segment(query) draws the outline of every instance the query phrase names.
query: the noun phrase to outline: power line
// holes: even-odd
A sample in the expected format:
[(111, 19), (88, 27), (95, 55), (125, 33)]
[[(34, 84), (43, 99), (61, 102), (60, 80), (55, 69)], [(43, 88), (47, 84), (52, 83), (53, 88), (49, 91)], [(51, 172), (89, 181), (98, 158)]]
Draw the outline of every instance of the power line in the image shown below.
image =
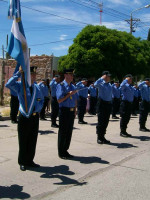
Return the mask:
[[(21, 7), (31, 10), (33, 10), (33, 11), (45, 14), (52, 16), (58, 17), (66, 20), (72, 21), (78, 23), (84, 24), (88, 25), (88, 23), (83, 22), (75, 20), (65, 17), (61, 16), (48, 12), (43, 11), (33, 8), (31, 8), (27, 6), (21, 5)], [(1, 1), (6, 3), (8, 2), (4, 0), (0, 0)]]
[(44, 43), (37, 44), (29, 45), (30, 46), (39, 46), (49, 44), (62, 42), (72, 40), (75, 38), (70, 38), (72, 39), (68, 39), (56, 41)]

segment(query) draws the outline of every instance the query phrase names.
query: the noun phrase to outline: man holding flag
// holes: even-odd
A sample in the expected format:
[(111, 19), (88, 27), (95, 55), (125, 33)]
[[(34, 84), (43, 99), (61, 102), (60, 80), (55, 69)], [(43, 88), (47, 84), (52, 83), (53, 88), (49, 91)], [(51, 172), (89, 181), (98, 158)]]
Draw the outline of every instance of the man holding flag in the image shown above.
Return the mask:
[[(11, 18), (13, 18), (13, 23), (11, 31), (11, 35), (7, 51), (11, 57), (12, 57), (17, 61), (17, 65), (13, 76), (7, 81), (6, 87), (17, 92), (19, 101), (19, 110), (20, 112), (18, 122), (18, 131), (19, 149), (18, 162), (22, 171), (25, 171), (27, 167), (39, 167), (39, 165), (34, 163), (33, 161), (35, 154), (37, 138), (38, 134), (39, 122), (39, 113), (43, 105), (44, 98), (38, 86), (35, 82), (36, 76), (36, 70), (35, 72), (36, 67), (34, 66), (30, 68), (29, 54), (26, 40), (21, 20), (20, 5), (20, 0), (10, 0), (8, 15)], [(16, 81), (21, 77), (21, 82)], [(30, 74), (30, 70), (31, 68), (31, 77)]]

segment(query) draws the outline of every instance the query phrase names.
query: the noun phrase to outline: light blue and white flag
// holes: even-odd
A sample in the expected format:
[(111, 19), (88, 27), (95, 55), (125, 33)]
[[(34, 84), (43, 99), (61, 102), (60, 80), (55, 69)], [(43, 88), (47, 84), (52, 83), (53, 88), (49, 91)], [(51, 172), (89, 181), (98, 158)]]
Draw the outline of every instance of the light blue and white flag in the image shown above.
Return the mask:
[[(27, 44), (27, 43), (24, 32), (23, 28), (22, 21), (19, 21), (19, 22), (14, 18), (11, 30), (11, 33), (9, 42), (8, 46), (7, 51), (11, 57), (12, 57), (19, 63), (23, 70), (25, 75), (25, 83), (29, 86), (31, 85), (30, 68), (29, 50)], [(18, 63), (17, 66), (15, 67), (18, 67)], [(17, 71), (17, 69), (14, 70)]]
[(13, 18), (14, 20), (14, 18), (18, 19), (21, 18), (21, 13), (20, 4), (20, 0), (19, 1), (17, 0), (9, 0), (8, 4), (9, 2), (8, 16), (8, 17), (12, 19)]
[[(24, 31), (23, 26), (21, 19), (20, 2), (20, 0), (9, 0), (9, 7), (8, 16), (11, 18), (13, 18), (13, 23), (12, 25), (10, 38), (7, 50), (8, 54), (12, 57), (17, 61), (17, 63), (15, 71), (16, 72), (18, 71), (20, 66), (21, 66), (23, 71), (24, 71), (25, 80), (25, 84), (27, 101), (27, 107), (26, 109), (25, 102), (26, 102), (24, 97), (24, 101), (22, 101), (22, 106), (20, 102), (20, 105), (22, 114), (23, 114), (27, 117), (29, 117), (31, 114), (33, 110), (36, 99), (36, 90), (33, 94), (35, 95), (27, 95), (31, 92), (29, 92), (29, 88), (31, 85), (30, 66), (29, 50), (28, 47)], [(23, 88), (23, 81), (21, 81), (22, 83), (22, 92), (24, 91)], [(24, 95), (25, 97), (25, 92)]]

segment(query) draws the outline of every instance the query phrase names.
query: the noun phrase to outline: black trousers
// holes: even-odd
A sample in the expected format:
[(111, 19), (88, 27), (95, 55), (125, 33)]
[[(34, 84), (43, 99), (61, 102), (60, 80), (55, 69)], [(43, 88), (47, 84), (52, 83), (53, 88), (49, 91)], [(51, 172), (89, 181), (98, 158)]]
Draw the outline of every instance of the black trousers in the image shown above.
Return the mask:
[(79, 96), (77, 107), (78, 107), (78, 120), (82, 122), (84, 117), (84, 115), (86, 112), (87, 99), (81, 96)]
[(27, 165), (32, 163), (35, 155), (37, 139), (38, 135), (39, 123), (39, 115), (37, 112), (35, 116), (33, 116), (33, 115), (28, 118), (25, 117), (21, 114), (19, 114), (18, 125), (18, 136), (19, 146), (18, 163), (21, 165)]
[(132, 108), (132, 114), (136, 114), (136, 113), (139, 109), (139, 98), (138, 97), (134, 97)]
[(58, 152), (59, 156), (64, 156), (69, 148), (71, 141), (73, 128), (75, 116), (75, 110), (71, 111), (70, 108), (62, 107), (61, 109), (60, 107), (59, 114), (59, 122), (58, 139)]
[(59, 109), (59, 105), (56, 97), (52, 97), (51, 102), (51, 120), (52, 124), (56, 124), (56, 118), (58, 117)]
[(127, 128), (127, 126), (129, 122), (132, 110), (132, 103), (127, 101), (121, 101), (120, 110), (120, 117), (121, 115), (120, 126), (121, 132), (125, 132)]
[(49, 99), (48, 97), (44, 97), (44, 101), (43, 106), (40, 113), (40, 118), (43, 119), (45, 118), (45, 112)]
[(150, 109), (150, 103), (146, 101), (142, 101), (140, 104), (140, 113), (139, 120), (140, 128), (145, 128), (145, 126), (147, 119), (148, 113)]
[(96, 113), (96, 107), (97, 101), (97, 97), (94, 97), (90, 96), (90, 108), (89, 113), (94, 114)]
[(17, 96), (11, 95), (10, 106), (11, 110), (10, 108), (10, 117), (12, 121), (17, 121), (17, 117), (19, 106), (19, 101)]
[(106, 134), (106, 129), (108, 125), (111, 112), (112, 106), (111, 102), (104, 101), (100, 99), (98, 99), (97, 106), (98, 123), (97, 128), (96, 126), (97, 132), (99, 139), (103, 139), (105, 134)]
[(120, 98), (113, 98), (112, 103), (112, 115), (114, 118), (119, 111), (120, 107)]

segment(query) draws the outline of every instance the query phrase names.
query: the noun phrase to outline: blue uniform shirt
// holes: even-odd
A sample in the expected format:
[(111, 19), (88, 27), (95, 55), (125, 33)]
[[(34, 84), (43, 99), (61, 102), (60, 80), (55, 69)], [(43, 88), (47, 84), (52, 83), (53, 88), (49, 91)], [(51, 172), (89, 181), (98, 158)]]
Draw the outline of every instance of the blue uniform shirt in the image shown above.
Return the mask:
[[(67, 95), (68, 92), (76, 90), (75, 86), (71, 83), (70, 85), (64, 80), (63, 82), (57, 85), (56, 92), (56, 96), (58, 100), (62, 98)], [(72, 108), (76, 106), (77, 94), (77, 93), (73, 95), (68, 98), (64, 101), (60, 103), (59, 102), (59, 107), (65, 107)]]
[(96, 97), (97, 95), (97, 93), (96, 88), (90, 85), (88, 88), (88, 89), (90, 93), (91, 98), (92, 97)]
[(50, 83), (51, 93), (52, 98), (53, 97), (56, 97), (56, 89), (58, 84), (55, 80), (55, 79), (54, 77)]
[(10, 94), (14, 96), (18, 96), (17, 92), (13, 90), (10, 89)]
[(12, 76), (8, 81), (5, 86), (10, 89), (15, 91), (16, 93), (17, 91), (19, 102), (19, 110), (21, 113), (23, 115), (28, 118), (32, 113), (33, 112), (40, 112), (43, 106), (43, 102), (44, 100), (42, 92), (40, 90), (39, 86), (35, 83), (31, 86), (33, 89), (32, 96), (30, 92), (30, 87), (26, 88), (27, 101), (28, 109), (28, 113), (25, 112), (25, 106), (24, 95), (22, 87), (22, 83), (17, 81), (18, 79), (21, 75), (19, 71), (17, 73)]
[(43, 94), (44, 97), (48, 97), (48, 87), (43, 83), (41, 82), (37, 85), (39, 85), (40, 90)]
[(139, 89), (134, 87), (133, 85), (134, 91), (134, 97), (138, 98), (139, 96)]
[[(80, 91), (77, 92), (79, 96), (85, 97), (84, 98), (87, 98), (88, 97), (88, 88), (87, 88), (88, 87), (83, 84), (81, 81), (76, 84), (76, 88), (77, 88), (77, 90), (80, 90)], [(81, 90), (80, 89), (81, 89)]]
[(143, 82), (139, 84), (139, 88), (141, 93), (141, 97), (143, 101), (144, 100), (148, 102), (150, 101), (150, 88), (145, 82), (144, 80)]
[(94, 85), (97, 89), (98, 87), (98, 98), (99, 98), (105, 101), (112, 101), (112, 88), (110, 83), (106, 83), (104, 79), (100, 78), (94, 83)]
[(120, 87), (116, 87), (116, 85), (114, 84), (112, 84), (112, 98), (120, 98), (121, 94)]
[(134, 90), (133, 86), (132, 86), (129, 84), (127, 79), (123, 80), (123, 81), (120, 86), (122, 94), (122, 100), (127, 100), (125, 101), (133, 102), (134, 96)]

